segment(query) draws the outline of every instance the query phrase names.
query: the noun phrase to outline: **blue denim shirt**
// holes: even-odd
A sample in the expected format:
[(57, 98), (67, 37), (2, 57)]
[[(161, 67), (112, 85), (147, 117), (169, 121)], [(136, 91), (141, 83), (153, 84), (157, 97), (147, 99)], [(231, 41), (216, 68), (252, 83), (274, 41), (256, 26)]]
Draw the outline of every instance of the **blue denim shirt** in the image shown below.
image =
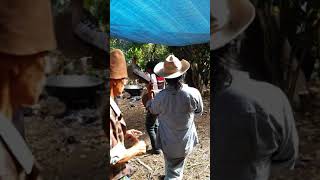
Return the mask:
[(249, 78), (248, 74), (238, 71), (232, 71), (233, 80), (230, 86), (218, 93), (213, 102), (213, 121), (211, 124), (211, 130), (213, 134), (212, 146), (213, 150), (213, 179), (218, 180), (268, 180), (272, 168), (280, 167), (293, 168), (298, 155), (298, 137), (292, 110), (287, 98), (285, 94), (278, 88), (270, 84), (253, 80)]
[(200, 92), (196, 89), (185, 84), (178, 90), (177, 90), (170, 86), (168, 86), (163, 90), (158, 93), (153, 100), (147, 102), (147, 109), (153, 114), (157, 114), (159, 122), (159, 127), (157, 135), (157, 144), (169, 158), (177, 158), (184, 157), (191, 152), (194, 146), (199, 142), (195, 124), (194, 119), (196, 114), (202, 114), (203, 110), (203, 103), (202, 98)]

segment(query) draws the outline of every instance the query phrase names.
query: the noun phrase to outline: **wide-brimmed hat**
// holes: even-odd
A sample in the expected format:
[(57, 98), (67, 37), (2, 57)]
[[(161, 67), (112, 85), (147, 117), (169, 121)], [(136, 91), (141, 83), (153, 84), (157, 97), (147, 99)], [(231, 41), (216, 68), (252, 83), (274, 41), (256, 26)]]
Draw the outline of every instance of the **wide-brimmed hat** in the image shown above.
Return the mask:
[(156, 65), (154, 69), (154, 73), (155, 73), (159, 76), (169, 79), (177, 78), (178, 77), (184, 74), (190, 67), (190, 63), (184, 59), (180, 61), (178, 58), (173, 55), (169, 55), (165, 60), (164, 62), (161, 62)]
[(211, 0), (211, 31), (210, 50), (214, 50), (224, 46), (225, 45), (238, 36), (250, 25), (253, 20), (255, 16), (255, 9), (249, 0)]
[(126, 78), (128, 77), (127, 66), (125, 58), (125, 56), (121, 50), (119, 49), (115, 49), (110, 52), (110, 78), (113, 79), (121, 79)]

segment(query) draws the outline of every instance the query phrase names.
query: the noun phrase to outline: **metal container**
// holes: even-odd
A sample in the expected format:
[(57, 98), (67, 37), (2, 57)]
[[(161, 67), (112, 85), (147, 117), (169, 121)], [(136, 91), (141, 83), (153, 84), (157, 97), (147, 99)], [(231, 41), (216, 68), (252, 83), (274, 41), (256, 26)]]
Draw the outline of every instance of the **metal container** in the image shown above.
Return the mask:
[(68, 104), (79, 103), (84, 102), (94, 104), (97, 97), (98, 93), (99, 90), (103, 89), (103, 81), (100, 79), (96, 77), (85, 75), (59, 75), (55, 76), (50, 76), (47, 78), (46, 85), (46, 89), (49, 95), (55, 96), (65, 103)]
[(125, 87), (125, 91), (127, 92), (132, 96), (140, 96), (142, 92), (143, 88), (139, 85), (126, 85)]

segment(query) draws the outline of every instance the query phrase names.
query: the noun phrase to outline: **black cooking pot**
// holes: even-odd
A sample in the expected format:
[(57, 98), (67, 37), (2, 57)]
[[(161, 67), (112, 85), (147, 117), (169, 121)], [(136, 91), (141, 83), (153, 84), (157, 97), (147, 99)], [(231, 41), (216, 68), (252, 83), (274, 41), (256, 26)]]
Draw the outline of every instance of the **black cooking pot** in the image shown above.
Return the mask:
[(126, 85), (125, 87), (125, 91), (127, 92), (132, 96), (140, 96), (142, 92), (143, 88), (141, 86), (137, 85)]
[(51, 95), (57, 97), (64, 102), (68, 104), (73, 102), (90, 101), (90, 102), (94, 100), (97, 96), (97, 94), (98, 90), (102, 90), (103, 88), (103, 81), (100, 79), (96, 77), (85, 75), (58, 75), (56, 76), (50, 76), (47, 78), (46, 85), (46, 89), (49, 95)]

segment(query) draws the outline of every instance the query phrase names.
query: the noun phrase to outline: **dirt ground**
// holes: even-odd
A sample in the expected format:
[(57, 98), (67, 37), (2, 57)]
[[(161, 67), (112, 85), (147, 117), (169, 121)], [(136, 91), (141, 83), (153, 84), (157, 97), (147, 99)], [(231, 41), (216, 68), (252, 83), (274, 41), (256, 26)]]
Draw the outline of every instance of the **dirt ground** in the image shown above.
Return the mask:
[[(42, 167), (44, 180), (91, 180), (106, 179), (106, 167), (107, 163), (104, 160), (106, 156), (106, 151), (107, 147), (105, 134), (102, 130), (101, 119), (96, 119), (93, 123), (83, 124), (76, 120), (66, 119), (63, 116), (59, 117), (56, 112), (45, 112), (47, 101), (40, 103), (42, 106), (39, 112), (35, 112), (25, 118), (26, 130), (26, 138), (39, 165)], [(59, 103), (50, 105), (50, 108), (58, 108), (63, 109), (63, 104)]]
[[(102, 131), (101, 118), (89, 124), (82, 124), (76, 120), (68, 120), (63, 116), (59, 115), (59, 112), (63, 112), (65, 107), (57, 99), (50, 97), (50, 100), (45, 99), (40, 102), (40, 108), (26, 115), (25, 121), (26, 127), (26, 138), (38, 163), (42, 167), (44, 180), (98, 180), (106, 179), (106, 168), (107, 162), (105, 161), (107, 145), (104, 132)], [(196, 122), (200, 143), (195, 149), (188, 159), (185, 171), (185, 179), (208, 179), (210, 171), (210, 156), (209, 145), (210, 141), (209, 134), (209, 103), (205, 98), (204, 102), (205, 106), (205, 112)], [(164, 165), (162, 155), (155, 155), (148, 154), (138, 157), (129, 162), (136, 170), (132, 178), (134, 180), (155, 179), (164, 174)], [(124, 113), (128, 128), (134, 128), (146, 133), (145, 128), (145, 112), (141, 101), (132, 102), (128, 99), (120, 99), (119, 104)], [(144, 167), (138, 161), (147, 164), (153, 170), (149, 171)], [(150, 146), (149, 137), (145, 134), (141, 138), (146, 140)]]
[[(200, 144), (196, 147), (192, 153), (188, 158), (184, 173), (184, 179), (208, 179), (210, 175), (210, 115), (209, 106), (210, 102), (208, 97), (204, 97), (204, 112), (202, 116), (196, 119), (196, 123), (197, 131), (199, 136)], [(164, 175), (164, 164), (163, 155), (157, 155), (147, 154), (131, 160), (129, 164), (134, 167), (136, 171), (132, 177), (132, 180), (147, 180), (158, 179), (159, 176)], [(150, 141), (145, 128), (145, 109), (140, 101), (130, 102), (126, 99), (119, 101), (120, 107), (123, 111), (126, 122), (129, 129), (137, 129), (145, 133), (141, 138), (145, 140), (150, 147), (148, 148), (151, 149)], [(140, 163), (141, 162), (152, 168), (149, 170)]]
[[(92, 123), (82, 124), (76, 120), (67, 120), (61, 114), (64, 110), (64, 104), (55, 100), (51, 101), (46, 98), (39, 103), (41, 108), (32, 113), (27, 113), (25, 120), (26, 138), (39, 165), (42, 167), (44, 180), (106, 180), (106, 173), (107, 163), (105, 159), (108, 152), (106, 152), (107, 146), (105, 134), (102, 129), (101, 119), (97, 118)], [(55, 29), (58, 46), (58, 50), (49, 55), (48, 62), (53, 61), (56, 63), (50, 68), (55, 69), (62, 64), (67, 64), (73, 60), (77, 60), (83, 57), (92, 57), (91, 61), (94, 67), (106, 68), (105, 52), (86, 44), (73, 35), (71, 24), (71, 16), (70, 11), (55, 17)]]
[[(55, 116), (53, 112), (45, 114), (40, 111), (26, 116), (26, 137), (39, 164), (43, 167), (44, 179), (53, 180), (86, 180), (105, 179), (105, 171), (107, 162), (104, 161), (106, 153), (106, 143), (104, 134), (101, 128), (101, 121), (99, 120), (89, 124), (83, 125), (76, 121), (70, 123), (66, 123), (63, 118)], [(299, 160), (294, 170), (290, 171), (284, 170), (279, 174), (273, 175), (272, 180), (320, 180), (320, 102), (320, 93), (315, 93), (308, 101), (309, 107), (304, 111), (298, 111), (295, 113), (300, 142), (300, 151)], [(184, 175), (184, 179), (208, 179), (210, 172), (210, 146), (209, 127), (210, 122), (208, 97), (204, 98), (205, 108), (205, 113), (196, 122), (200, 143), (188, 159)], [(130, 164), (135, 167), (136, 171), (132, 177), (133, 180), (155, 179), (164, 174), (164, 164), (162, 155), (155, 155), (147, 154), (131, 160)], [(140, 101), (132, 102), (128, 99), (120, 99), (119, 104), (125, 115), (128, 127), (137, 129), (146, 133), (145, 128), (145, 111)], [(150, 144), (148, 136), (146, 134), (141, 137)], [(140, 162), (149, 166), (151, 171), (144, 167)], [(315, 89), (320, 89), (320, 83), (316, 83)], [(62, 107), (60, 104), (56, 107)]]

